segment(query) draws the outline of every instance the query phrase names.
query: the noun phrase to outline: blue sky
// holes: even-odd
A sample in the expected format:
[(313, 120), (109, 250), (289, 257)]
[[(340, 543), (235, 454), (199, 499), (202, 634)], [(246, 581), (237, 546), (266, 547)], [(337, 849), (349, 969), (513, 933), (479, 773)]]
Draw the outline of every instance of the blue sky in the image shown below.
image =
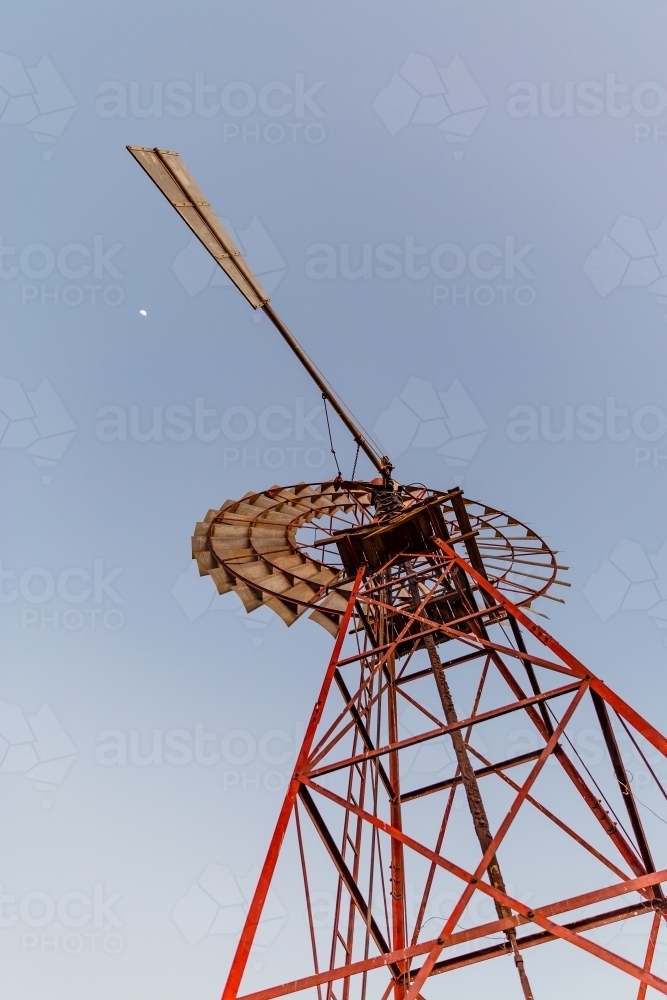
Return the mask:
[[(263, 735), (275, 729), (288, 750), (297, 742), (330, 649), (329, 636), (305, 621), (289, 631), (276, 619), (246, 618), (231, 601), (213, 605), (188, 570), (190, 531), (208, 509), (255, 488), (334, 476), (318, 394), (268, 323), (211, 273), (183, 224), (124, 149), (127, 143), (178, 150), (272, 294), (272, 303), (361, 420), (395, 456), (397, 478), (443, 488), (460, 482), (468, 495), (514, 514), (544, 536), (571, 568), (567, 603), (550, 612), (553, 632), (660, 727), (667, 725), (663, 691), (667, 649), (667, 561), (657, 556), (666, 541), (667, 405), (664, 372), (667, 344), (667, 84), (664, 5), (658, 2), (440, 3), (171, 2), (49, 4), (27, 0), (0, 13), (0, 159), (3, 177), (0, 289), (4, 317), (0, 465), (7, 484), (2, 543), (5, 699), (28, 721), (46, 704), (62, 729), (54, 759), (74, 762), (41, 788), (22, 770), (0, 772), (12, 822), (3, 824), (3, 883), (12, 915), (29, 893), (119, 896), (100, 917), (99, 939), (87, 939), (94, 915), (63, 951), (67, 925), (18, 921), (0, 929), (0, 947), (11, 978), (11, 997), (79, 998), (217, 996), (234, 935), (188, 943), (171, 916), (177, 902), (212, 863), (228, 869), (239, 884), (260, 862), (291, 759), (276, 766), (258, 750)], [(156, 732), (196, 732), (217, 736), (217, 759), (170, 764), (163, 749), (152, 764), (137, 764)], [(450, 447), (443, 452), (415, 438), (426, 396), (442, 406)], [(256, 745), (246, 766), (223, 740), (236, 730)], [(355, 455), (342, 427), (333, 422), (335, 440), (347, 475)], [(120, 757), (100, 763), (100, 748), (115, 742)], [(287, 887), (280, 903), (299, 927)]]

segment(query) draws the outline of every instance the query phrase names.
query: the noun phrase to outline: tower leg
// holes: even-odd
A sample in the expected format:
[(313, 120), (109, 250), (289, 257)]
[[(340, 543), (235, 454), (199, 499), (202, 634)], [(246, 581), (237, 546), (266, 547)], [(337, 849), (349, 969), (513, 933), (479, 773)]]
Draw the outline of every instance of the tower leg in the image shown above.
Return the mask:
[(222, 996), (222, 1000), (235, 1000), (243, 977), (255, 935), (268, 894), (282, 845), (300, 788), (297, 776), (311, 749), (315, 735), (333, 680), (342, 645), (347, 631), (363, 576), (363, 568), (360, 567), (343, 616), (323, 683), (317, 700), (313, 709), (295, 767), (294, 774), (289, 785), (250, 906)]
[[(395, 838), (391, 839), (391, 862), (392, 946), (393, 950), (401, 950), (407, 945), (403, 843)], [(395, 794), (390, 806), (391, 824), (397, 830), (402, 830), (402, 823), (400, 799), (400, 773), (398, 752), (392, 752), (389, 756), (389, 777)], [(388, 659), (387, 667), (390, 678), (388, 693), (388, 732), (390, 743), (395, 743), (398, 739), (398, 727), (395, 680), (395, 665), (393, 656)], [(394, 993), (395, 1000), (403, 1000), (408, 983), (407, 978), (407, 963), (403, 962), (400, 969), (404, 974), (404, 982), (395, 982)]]

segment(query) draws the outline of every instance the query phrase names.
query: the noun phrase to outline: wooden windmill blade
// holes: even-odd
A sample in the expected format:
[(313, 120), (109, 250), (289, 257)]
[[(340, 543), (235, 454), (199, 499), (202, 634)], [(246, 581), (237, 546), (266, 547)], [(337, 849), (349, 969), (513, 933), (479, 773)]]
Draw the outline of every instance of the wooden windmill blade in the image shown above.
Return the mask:
[(127, 146), (128, 150), (142, 167), (200, 241), (252, 306), (257, 310), (270, 300), (268, 296), (246, 262), (244, 258), (177, 152), (143, 147)]
[(202, 244), (228, 276), (254, 309), (262, 309), (276, 328), (352, 435), (356, 443), (383, 476), (389, 480), (393, 466), (389, 459), (366, 432), (272, 307), (268, 296), (177, 152), (159, 149), (127, 145), (128, 150), (183, 219)]

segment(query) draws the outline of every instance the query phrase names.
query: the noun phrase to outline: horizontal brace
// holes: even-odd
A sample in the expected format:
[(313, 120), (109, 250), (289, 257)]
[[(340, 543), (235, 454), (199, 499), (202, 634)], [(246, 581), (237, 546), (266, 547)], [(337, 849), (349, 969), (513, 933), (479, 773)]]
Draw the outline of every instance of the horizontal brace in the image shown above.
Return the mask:
[[(489, 654), (486, 650), (481, 650), (458, 657), (448, 661), (441, 661), (441, 668), (446, 669)], [(408, 682), (428, 676), (433, 676), (433, 672), (431, 667), (424, 669), (402, 677), (398, 676), (395, 683), (399, 686)]]
[[(446, 634), (459, 631), (455, 627), (462, 623), (486, 616), (493, 617), (492, 624), (499, 619), (493, 616), (499, 613), (506, 617), (507, 613), (501, 605), (497, 604), (484, 607), (475, 611), (443, 623), (438, 623), (438, 628)], [(394, 614), (403, 614), (405, 618), (409, 619), (413, 618), (417, 621), (427, 621), (432, 622), (432, 619), (426, 619), (421, 616), (418, 616), (409, 610), (398, 607), (394, 607)], [(461, 601), (461, 595), (457, 592), (451, 592), (443, 596), (446, 598), (455, 598)], [(410, 640), (412, 635), (408, 634), (403, 641)], [(467, 636), (471, 633), (460, 633)], [(366, 603), (374, 603), (370, 601)]]
[[(353, 963), (266, 989), (242, 996), (238, 1000), (272, 1000), (277, 997), (293, 994), (309, 988), (356, 975), (406, 960), (425, 953), (434, 945), (435, 939), (397, 951)], [(654, 911), (654, 903), (642, 902), (596, 916), (592, 916), (564, 925), (570, 929), (580, 932)], [(507, 941), (499, 945), (459, 956), (436, 964), (433, 970), (432, 975), (508, 953), (509, 947)], [(494, 932), (516, 924), (516, 918), (511, 918), (452, 935), (449, 943), (454, 946)], [(554, 940), (555, 936), (545, 931), (516, 939), (520, 948), (528, 948)], [(419, 970), (415, 969), (411, 975), (416, 975)]]
[[(435, 566), (431, 565), (424, 569), (390, 579), (388, 581), (369, 587), (364, 587), (364, 593), (370, 593), (375, 590), (382, 589), (386, 589), (391, 586), (397, 586), (412, 578), (417, 578), (433, 574)], [(450, 544), (456, 544), (472, 538), (479, 534), (479, 528), (465, 534), (459, 534), (455, 536), (451, 536), (448, 540)], [(311, 543), (312, 546), (322, 546), (337, 540), (333, 536)], [(435, 565), (439, 567), (445, 567), (448, 561), (435, 549), (432, 554), (435, 558), (439, 558), (443, 561)], [(411, 556), (416, 557), (419, 553), (410, 553), (406, 552), (400, 554), (407, 557)], [(370, 576), (371, 580), (380, 571), (376, 569)]]
[[(589, 931), (609, 924), (655, 911), (654, 903), (648, 901), (634, 904), (598, 915), (584, 918), (562, 925), (568, 929), (577, 933)], [(437, 962), (434, 966), (430, 976), (444, 973), (486, 960), (510, 953), (512, 947), (507, 940), (497, 945)], [(517, 946), (521, 950), (526, 949), (561, 939), (547, 931), (516, 937)], [(417, 975), (420, 970), (413, 969), (410, 977)]]
[[(524, 904), (483, 881), (476, 881), (476, 888), (519, 914), (517, 922), (537, 921), (556, 914), (584, 907), (631, 892), (642, 892), (646, 889), (667, 880), (667, 868), (660, 871), (642, 875), (632, 879), (625, 879), (613, 885), (531, 910)], [(472, 883), (473, 875), (443, 856), (432, 851), (392, 825), (341, 798), (333, 792), (303, 777), (301, 782), (339, 806), (356, 814), (363, 820), (402, 843), (409, 848), (468, 884)], [(450, 934), (446, 940), (438, 940), (444, 947), (453, 938)], [(654, 905), (661, 906), (656, 900), (649, 900)]]
[[(541, 749), (520, 755), (474, 771), (476, 778), (487, 776), (537, 759), (541, 753)], [(463, 779), (459, 776), (441, 781), (406, 792), (400, 796), (400, 802), (407, 802), (425, 795), (461, 784)]]
[[(483, 639), (473, 634), (460, 631), (451, 627), (464, 619), (457, 619), (450, 623), (440, 625), (436, 631), (440, 631), (449, 638), (460, 641), (466, 645), (474, 645), (482, 649), (488, 649), (523, 660), (528, 660), (534, 664), (571, 676), (593, 676), (581, 665), (581, 671), (573, 669), (570, 663), (571, 657), (567, 653), (568, 659), (564, 659), (564, 664), (559, 664), (528, 652), (522, 651)], [(497, 603), (508, 611), (508, 616), (517, 619), (520, 613), (522, 624), (535, 634), (535, 630), (540, 630), (540, 626), (527, 619), (520, 609), (494, 592), (494, 597), (499, 596)], [(377, 600), (368, 600), (367, 602), (395, 614), (397, 609), (393, 606)], [(408, 616), (428, 626), (432, 625), (432, 621), (419, 614), (415, 613)], [(479, 577), (486, 582), (483, 577)]]
[(411, 746), (446, 735), (452, 732), (506, 715), (542, 702), (580, 690), (582, 681), (578, 682), (515, 702), (468, 718), (449, 725), (414, 736), (359, 755), (342, 760), (310, 772), (300, 772), (312, 778), (360, 763), (366, 760), (404, 749)]
[(495, 600), (504, 606), (510, 615), (567, 665), (571, 673), (588, 679), (592, 689), (604, 699), (621, 716), (663, 755), (667, 757), (667, 739), (660, 732), (614, 692), (601, 679), (590, 673), (584, 665), (539, 625), (530, 620), (522, 609), (504, 597), (493, 585), (462, 559), (443, 540), (437, 539), (437, 544), (448, 557), (452, 559), (484, 590)]
[(440, 626), (435, 626), (431, 624), (430, 627), (426, 628), (421, 632), (404, 636), (402, 639), (383, 644), (338, 661), (337, 666), (342, 667), (357, 662), (362, 659), (366, 659), (375, 654), (381, 653), (390, 650), (400, 643), (416, 641), (425, 636), (442, 630)]

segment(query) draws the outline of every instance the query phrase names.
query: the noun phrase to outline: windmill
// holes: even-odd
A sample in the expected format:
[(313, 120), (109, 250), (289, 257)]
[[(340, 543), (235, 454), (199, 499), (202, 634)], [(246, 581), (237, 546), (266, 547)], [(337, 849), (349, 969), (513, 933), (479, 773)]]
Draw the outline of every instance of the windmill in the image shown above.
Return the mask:
[[(644, 999), (648, 988), (667, 994), (667, 981), (655, 971), (667, 909), (662, 885), (667, 879), (664, 839), (647, 798), (667, 797), (659, 778), (667, 769), (667, 739), (535, 621), (562, 581), (556, 555), (530, 527), (487, 504), (471, 501), (457, 488), (445, 492), (396, 482), (391, 465), (285, 326), (177, 152), (127, 147), (254, 309), (264, 311), (379, 474), (374, 478), (274, 486), (211, 509), (196, 527), (191, 546), (201, 574), (210, 576), (219, 593), (236, 592), (248, 613), (265, 604), (290, 625), (305, 613), (335, 637), (330, 657), (224, 987), (223, 1000), (268, 1000), (293, 994), (327, 1000), (411, 1000), (452, 995), (448, 982), (463, 987), (491, 960), (508, 996), (544, 998), (556, 982), (589, 997), (602, 982), (607, 995)], [(290, 976), (249, 990), (242, 984), (272, 882), (288, 850), (299, 868), (304, 921), (292, 940)], [(323, 879), (331, 888), (333, 903), (329, 926), (320, 928), (312, 898)], [(414, 760), (435, 750), (445, 757), (436, 780), (425, 781)], [(582, 754), (574, 731), (583, 726), (599, 752), (594, 764)], [(507, 733), (521, 723), (524, 745), (508, 752)], [(642, 803), (633, 788), (641, 772)]]

